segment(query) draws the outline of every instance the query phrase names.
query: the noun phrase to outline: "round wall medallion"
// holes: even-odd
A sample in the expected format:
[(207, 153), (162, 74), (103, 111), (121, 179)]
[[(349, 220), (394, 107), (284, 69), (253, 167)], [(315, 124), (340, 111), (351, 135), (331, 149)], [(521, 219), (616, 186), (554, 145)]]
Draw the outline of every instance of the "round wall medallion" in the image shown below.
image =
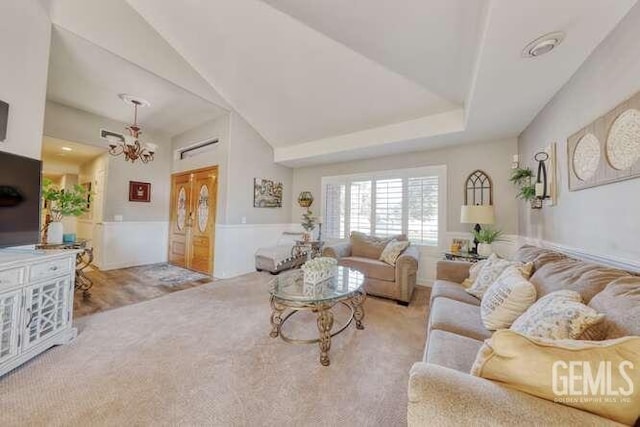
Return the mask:
[(573, 170), (578, 179), (582, 181), (586, 181), (592, 178), (597, 170), (601, 156), (601, 152), (600, 143), (595, 135), (591, 133), (586, 133), (578, 142), (574, 150), (573, 157)]
[(633, 109), (629, 109), (620, 114), (616, 119), (611, 127), (606, 143), (606, 150), (608, 161), (612, 167), (618, 170), (625, 170), (631, 168), (637, 161), (640, 157), (640, 111)]

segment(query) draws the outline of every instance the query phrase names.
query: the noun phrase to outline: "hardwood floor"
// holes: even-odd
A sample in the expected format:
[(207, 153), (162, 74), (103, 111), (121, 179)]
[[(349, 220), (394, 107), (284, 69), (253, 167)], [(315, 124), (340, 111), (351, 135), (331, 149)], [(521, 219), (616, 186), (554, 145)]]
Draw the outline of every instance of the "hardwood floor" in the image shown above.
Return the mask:
[[(167, 282), (158, 279), (149, 274), (155, 268), (159, 269), (167, 268), (167, 264), (159, 264), (154, 266), (135, 267), (123, 269), (106, 271), (95, 270), (85, 273), (94, 283), (90, 290), (91, 298), (83, 298), (82, 291), (76, 291), (74, 298), (74, 317), (79, 317), (156, 298), (174, 292), (213, 282), (213, 279), (184, 269), (184, 274), (191, 280), (190, 276), (201, 277), (194, 280)], [(171, 269), (179, 269), (171, 265)]]

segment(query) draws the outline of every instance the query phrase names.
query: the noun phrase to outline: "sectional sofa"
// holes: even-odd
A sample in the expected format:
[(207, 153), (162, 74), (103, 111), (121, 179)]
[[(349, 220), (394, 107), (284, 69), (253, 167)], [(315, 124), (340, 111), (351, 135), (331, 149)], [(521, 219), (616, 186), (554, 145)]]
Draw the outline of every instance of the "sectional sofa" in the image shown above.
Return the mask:
[[(470, 371), (483, 341), (491, 337), (492, 333), (483, 327), (480, 312), (480, 300), (467, 293), (461, 284), (469, 275), (469, 263), (442, 260), (437, 267), (437, 280), (432, 288), (430, 316), (427, 324), (428, 335), (423, 361), (417, 363), (411, 368), (409, 385), (408, 426), (499, 425), (509, 426), (520, 425), (573, 425), (588, 426), (619, 425), (612, 421), (593, 414), (536, 397), (489, 380), (470, 375)], [(600, 266), (574, 259), (557, 252), (531, 246), (523, 246), (516, 254), (517, 261), (534, 263), (534, 272), (530, 279), (535, 287), (539, 298), (551, 292), (562, 289), (572, 289), (581, 294), (584, 303), (605, 314), (605, 339), (640, 334), (640, 277), (624, 271)]]

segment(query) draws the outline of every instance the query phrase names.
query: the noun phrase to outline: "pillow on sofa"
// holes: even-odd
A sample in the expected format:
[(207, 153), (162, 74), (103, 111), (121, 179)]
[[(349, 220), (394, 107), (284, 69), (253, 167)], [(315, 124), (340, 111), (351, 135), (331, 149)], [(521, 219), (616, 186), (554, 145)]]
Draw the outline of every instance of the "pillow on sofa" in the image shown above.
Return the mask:
[(465, 288), (470, 288), (476, 280), (482, 267), (486, 264), (487, 260), (482, 260), (475, 263), (470, 267), (469, 272), (469, 277), (462, 282), (462, 286)]
[(623, 336), (634, 335), (640, 336), (640, 277), (636, 276), (628, 276), (616, 280), (607, 285), (604, 290), (599, 293), (590, 301), (588, 305), (595, 310), (605, 315), (604, 321), (599, 325), (594, 328), (590, 328), (587, 332), (591, 332), (595, 329), (601, 329), (606, 339), (618, 338)]
[[(484, 343), (477, 356), (471, 371), (472, 375), (496, 381), (507, 386), (535, 396), (596, 414), (631, 426), (640, 415), (640, 387), (632, 381), (640, 377), (640, 337), (626, 337), (619, 339), (599, 342), (566, 340), (546, 341), (524, 336), (510, 330), (498, 331)], [(588, 378), (598, 381), (596, 386), (584, 379)], [(607, 394), (607, 389), (615, 391), (618, 395)], [(611, 375), (599, 374), (608, 370), (609, 365)]]
[(393, 238), (386, 246), (378, 259), (390, 265), (395, 266), (398, 258), (402, 253), (402, 252), (408, 248), (411, 242), (405, 241), (399, 241)]
[(527, 310), (536, 301), (536, 292), (534, 286), (525, 278), (517, 267), (510, 266), (500, 275), (493, 285), (491, 285), (484, 295), (481, 302), (481, 319), (486, 329), (491, 330), (495, 330), (509, 328), (513, 322)]
[[(593, 309), (583, 304), (581, 295), (571, 290), (561, 290), (546, 295), (537, 301), (511, 325), (512, 330), (531, 337), (555, 340), (566, 339), (579, 339), (587, 329), (591, 328), (601, 322), (605, 316)], [(604, 338), (604, 333), (599, 336), (593, 335), (590, 340), (600, 340)]]
[(472, 286), (465, 290), (469, 293), (479, 299), (482, 299), (484, 294), (487, 290), (508, 267), (513, 266), (520, 267), (522, 270), (522, 274), (527, 280), (531, 273), (533, 268), (533, 264), (524, 264), (500, 258), (493, 253), (485, 262), (480, 269), (476, 278)]
[(395, 239), (399, 241), (406, 241), (407, 239), (405, 235), (401, 235), (386, 237), (380, 237), (372, 236), (359, 232), (353, 231), (350, 236), (351, 248), (351, 255), (357, 257), (363, 257), (378, 260), (386, 246), (391, 240)]

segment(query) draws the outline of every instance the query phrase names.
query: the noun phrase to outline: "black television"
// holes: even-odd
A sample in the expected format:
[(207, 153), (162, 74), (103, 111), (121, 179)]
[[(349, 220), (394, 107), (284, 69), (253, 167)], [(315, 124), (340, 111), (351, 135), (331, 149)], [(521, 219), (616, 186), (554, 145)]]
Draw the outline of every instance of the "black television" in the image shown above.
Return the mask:
[(37, 244), (40, 239), (41, 173), (42, 165), (41, 161), (0, 151), (0, 247), (7, 247)]

